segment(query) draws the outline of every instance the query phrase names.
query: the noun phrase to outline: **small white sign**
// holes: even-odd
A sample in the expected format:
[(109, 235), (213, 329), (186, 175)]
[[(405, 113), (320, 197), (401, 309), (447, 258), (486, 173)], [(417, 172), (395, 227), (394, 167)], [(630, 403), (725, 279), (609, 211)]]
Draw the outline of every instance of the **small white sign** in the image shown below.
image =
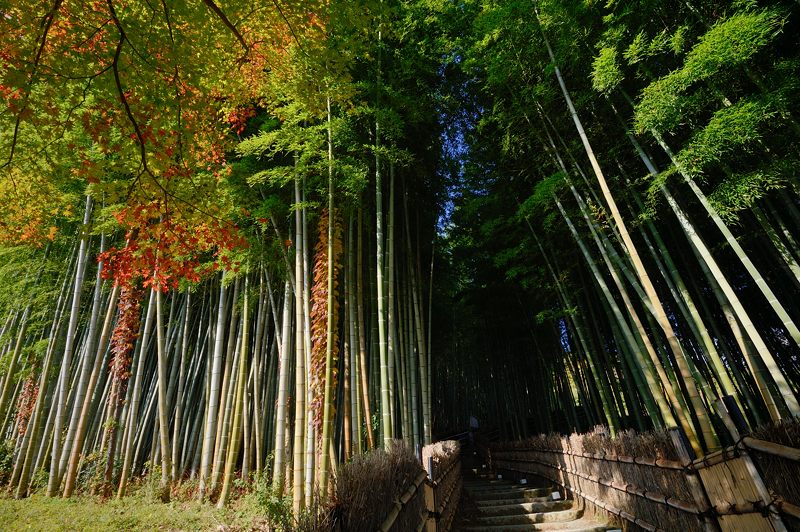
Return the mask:
[(486, 469), (487, 465), (486, 464), (482, 464), (481, 468), (484, 469)]
[(523, 485), (526, 485), (527, 483), (527, 479), (523, 478), (521, 479), (520, 479), (519, 483)]
[(556, 491), (555, 491), (551, 493), (551, 499), (555, 501), (555, 500), (559, 500), (561, 499), (561, 495), (560, 492)]
[(503, 478), (501, 474), (499, 474), (495, 477), (499, 480), (503, 480), (501, 479)]

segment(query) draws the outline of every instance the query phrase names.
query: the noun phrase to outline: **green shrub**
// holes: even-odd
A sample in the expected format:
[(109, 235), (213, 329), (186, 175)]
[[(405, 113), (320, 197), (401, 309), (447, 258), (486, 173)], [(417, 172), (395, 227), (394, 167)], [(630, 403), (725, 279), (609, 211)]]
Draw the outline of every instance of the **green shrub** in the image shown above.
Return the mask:
[(78, 491), (88, 492), (92, 487), (102, 482), (107, 459), (105, 453), (97, 452), (93, 452), (84, 457), (77, 479), (76, 483)]
[(14, 444), (13, 440), (5, 440), (0, 443), (0, 485), (5, 485), (9, 480), (13, 471), (13, 464)]
[(268, 475), (260, 475), (254, 486), (253, 494), (259, 511), (267, 521), (270, 527), (280, 530), (292, 530), (293, 525), (292, 510), (292, 498), (273, 488)]

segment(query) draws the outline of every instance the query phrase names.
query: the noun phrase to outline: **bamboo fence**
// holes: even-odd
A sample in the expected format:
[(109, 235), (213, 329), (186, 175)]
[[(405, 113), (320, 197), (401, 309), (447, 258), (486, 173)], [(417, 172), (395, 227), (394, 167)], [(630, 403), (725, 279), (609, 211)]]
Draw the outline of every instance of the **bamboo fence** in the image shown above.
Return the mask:
[(557, 449), (492, 450), (493, 467), (516, 476), (532, 474), (545, 478), (577, 498), (583, 499), (587, 504), (627, 522), (639, 529), (654, 531), (660, 529), (659, 523), (672, 523), (676, 529), (699, 530), (703, 528), (701, 514), (703, 510), (695, 501), (682, 464), (676, 461), (582, 452), (565, 448)]
[(800, 530), (800, 449), (752, 437), (746, 436), (739, 442), (739, 447), (747, 450), (758, 469), (771, 498), (771, 504), (775, 507), (787, 526), (791, 530)]
[(429, 466), (431, 480), (429, 483), (432, 500), (429, 508), (433, 510), (433, 515), (439, 532), (445, 532), (451, 529), (460, 499), (462, 483), (460, 448), (457, 441), (442, 442), (442, 452), (434, 453), (430, 459)]
[[(547, 480), (582, 502), (589, 511), (603, 512), (626, 530), (676, 530), (769, 531), (800, 530), (800, 448), (761, 439), (794, 431), (796, 438), (788, 440), (795, 445), (800, 439), (800, 423), (795, 422), (796, 428), (780, 426), (754, 436), (740, 436), (733, 426), (728, 427), (737, 441), (735, 445), (693, 460), (678, 432), (641, 435), (626, 434), (623, 441), (589, 435), (574, 435), (569, 438), (542, 436), (522, 442), (495, 444), (490, 449), (491, 467), (512, 478), (534, 474)], [(621, 454), (626, 448), (638, 451), (637, 455)], [(727, 425), (730, 418), (722, 415)]]
[(426, 462), (427, 470), (421, 468), (415, 479), (404, 492), (398, 495), (385, 518), (378, 529), (379, 532), (402, 531), (448, 532), (452, 526), (460, 498), (461, 486), (460, 447), (456, 441), (447, 441), (427, 446), (423, 450), (423, 462)]

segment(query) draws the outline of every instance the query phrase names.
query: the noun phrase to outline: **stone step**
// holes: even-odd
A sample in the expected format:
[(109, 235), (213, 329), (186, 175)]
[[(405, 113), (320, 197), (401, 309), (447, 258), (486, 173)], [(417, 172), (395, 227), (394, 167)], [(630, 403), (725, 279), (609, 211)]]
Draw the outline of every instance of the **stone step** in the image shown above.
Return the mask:
[(538, 503), (551, 501), (552, 500), (549, 496), (539, 497), (533, 497), (526, 494), (524, 498), (500, 499), (492, 499), (475, 501), (476, 505), (480, 508), (491, 506), (497, 506), (507, 504), (516, 504), (522, 501), (525, 502), (534, 502)]
[(485, 482), (476, 482), (474, 483), (464, 482), (463, 485), (468, 488), (473, 488), (490, 491), (489, 490), (507, 489), (513, 487), (517, 487), (521, 485), (508, 481), (498, 481), (489, 483)]
[(470, 515), (466, 521), (462, 521), (459, 530), (496, 532), (501, 531), (530, 531), (603, 532), (609, 529), (605, 524), (583, 516), (583, 511), (575, 506), (572, 500), (552, 500), (551, 496), (555, 488), (539, 482), (535, 484), (520, 484), (509, 479), (498, 479), (490, 475), (483, 475), (479, 477), (469, 475), (463, 482), (465, 497), (469, 499), (471, 506)]
[(466, 488), (470, 496), (477, 501), (502, 500), (507, 500), (511, 499), (518, 500), (528, 500), (533, 498), (549, 496), (552, 492), (550, 489), (536, 488), (535, 489), (514, 487), (509, 489), (501, 490), (492, 490), (474, 489)]
[(547, 523), (573, 521), (579, 519), (582, 515), (582, 511), (575, 508), (565, 510), (528, 513), (524, 514), (491, 516), (482, 515), (476, 519), (478, 525), (517, 525)]
[(532, 502), (518, 503), (480, 507), (481, 517), (505, 516), (529, 514), (546, 513), (568, 510), (572, 509), (572, 501), (547, 501), (543, 502)]
[(544, 489), (550, 486), (540, 484), (536, 485), (528, 484), (523, 484), (507, 481), (501, 481), (503, 482), (487, 483), (468, 483), (464, 482), (463, 485), (469, 489), (478, 489), (487, 491), (509, 489), (513, 488), (526, 489)]
[(474, 475), (470, 478), (465, 479), (464, 482), (468, 484), (481, 484), (506, 483), (511, 482), (507, 479), (497, 479), (497, 478), (485, 475), (481, 475), (476, 477)]
[(609, 527), (587, 518), (577, 520), (562, 522), (531, 524), (505, 525), (469, 525), (462, 528), (460, 530), (472, 532), (524, 531), (540, 531), (544, 532), (549, 531), (578, 532), (605, 532)]

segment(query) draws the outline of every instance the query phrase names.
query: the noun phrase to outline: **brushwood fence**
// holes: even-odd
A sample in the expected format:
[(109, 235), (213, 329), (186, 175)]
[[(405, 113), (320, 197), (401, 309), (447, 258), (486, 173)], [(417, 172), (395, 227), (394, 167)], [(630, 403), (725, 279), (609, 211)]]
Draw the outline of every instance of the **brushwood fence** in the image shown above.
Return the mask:
[(419, 458), (409, 449), (399, 444), (391, 448), (388, 452), (378, 451), (357, 457), (342, 467), (337, 479), (335, 512), (337, 516), (335, 531), (352, 531), (409, 532), (413, 531), (444, 532), (451, 530), (461, 494), (461, 478), (460, 445), (455, 441), (446, 441), (423, 447), (422, 452), (422, 466)]
[(449, 440), (431, 445), (423, 448), (423, 462), (429, 474), (426, 490), (426, 495), (428, 499), (429, 519), (429, 525), (433, 519), (436, 524), (436, 528), (428, 528), (440, 532), (445, 532), (451, 529), (459, 504), (462, 485), (460, 443), (453, 440)]
[[(541, 436), (520, 442), (493, 444), (489, 450), (490, 467), (511, 478), (535, 475), (547, 480), (583, 504), (586, 509), (611, 519), (625, 530), (736, 531), (758, 532), (800, 530), (800, 449), (763, 439), (771, 437), (769, 433), (741, 437), (736, 427), (729, 425), (736, 444), (694, 460), (678, 431), (644, 434), (625, 433), (613, 439), (602, 434), (574, 435), (568, 438), (553, 435)], [(800, 422), (777, 426), (771, 433), (793, 434), (792, 444), (800, 441)]]
[(459, 503), (461, 490), (460, 446), (458, 442), (450, 440), (426, 446), (422, 451), (422, 461), (426, 468), (421, 470), (415, 480), (402, 495), (398, 497), (391, 511), (378, 529), (380, 532), (403, 531), (447, 532), (451, 529)]

